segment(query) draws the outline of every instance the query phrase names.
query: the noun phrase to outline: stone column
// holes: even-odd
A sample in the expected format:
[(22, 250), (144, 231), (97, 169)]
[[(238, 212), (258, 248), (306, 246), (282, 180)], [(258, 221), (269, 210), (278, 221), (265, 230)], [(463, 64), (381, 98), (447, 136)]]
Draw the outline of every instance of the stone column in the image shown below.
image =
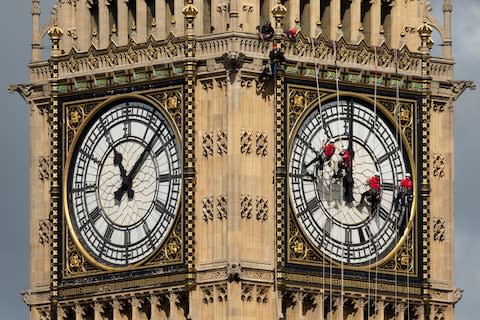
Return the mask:
[(362, 0), (352, 0), (351, 4), (350, 5), (350, 24), (349, 39), (346, 39), (350, 42), (356, 44), (361, 40), (360, 28), (361, 24), (361, 4)]
[(371, 4), (370, 13), (366, 19), (368, 19), (367, 23), (370, 29), (368, 30), (369, 34), (367, 41), (370, 45), (375, 46), (379, 46), (380, 32), (381, 10), (381, 0), (374, 0)]
[(330, 25), (328, 26), (329, 34), (327, 35), (327, 39), (333, 40), (337, 40), (339, 35), (338, 33), (339, 31), (339, 26), (341, 23), (341, 19), (340, 21), (341, 15), (341, 0), (331, 0), (330, 7), (330, 20), (329, 18)]
[(115, 298), (113, 298), (112, 306), (113, 310), (113, 320), (123, 320), (123, 318), (121, 314), (121, 305), (120, 301)]
[(390, 26), (390, 32), (389, 43), (390, 47), (394, 49), (398, 49), (400, 46), (400, 39), (401, 31), (402, 20), (401, 22), (402, 16), (402, 8), (400, 4), (398, 3), (394, 3), (396, 4), (392, 4)]
[(319, 22), (321, 22), (320, 11), (320, 1), (311, 1), (310, 4), (310, 34), (306, 36), (316, 37), (319, 34), (317, 33), (321, 30), (318, 30)]
[(404, 320), (405, 316), (406, 304), (403, 302), (398, 302), (400, 303), (396, 303), (395, 308), (395, 320)]
[(364, 320), (364, 311), (366, 303), (366, 301), (364, 298), (360, 298), (358, 299), (354, 299), (353, 302), (355, 310), (354, 320)]
[(101, 49), (107, 48), (110, 40), (110, 34), (109, 13), (109, 9), (107, 5), (106, 0), (98, 0), (99, 23), (98, 30), (97, 29), (99, 39), (98, 46)]
[(184, 17), (183, 15), (184, 1), (180, 1), (176, 0), (174, 6), (174, 11), (175, 21), (174, 34), (179, 37), (184, 35)]
[(155, 17), (156, 25), (155, 30), (153, 34), (155, 38), (159, 40), (162, 39), (166, 38), (166, 34), (165, 9), (165, 1), (163, 0), (155, 0)]
[(32, 0), (32, 54), (31, 58), (33, 63), (42, 59), (41, 46), (42, 48), (41, 39), (40, 15), (41, 14), (40, 5), (40, 0)]
[[(287, 17), (288, 17), (285, 22), (286, 23), (285, 27), (287, 30), (292, 27), (296, 26), (296, 20), (301, 18), (300, 15), (300, 0), (290, 0), (289, 2), (289, 6), (287, 9)], [(301, 21), (301, 24), (308, 23), (308, 21)]]
[(136, 0), (136, 26), (137, 30), (136, 39), (137, 43), (142, 43), (146, 42), (147, 36), (147, 8), (146, 1), (144, 0)]
[(452, 6), (451, 0), (444, 0), (443, 8), (444, 16), (444, 34), (445, 36), (443, 40), (443, 54), (444, 58), (446, 58), (451, 59), (452, 57), (452, 34), (451, 36), (452, 28), (452, 18), (453, 4)]
[(94, 308), (94, 320), (102, 320), (104, 319), (102, 315), (103, 309), (103, 304), (98, 302), (95, 302), (94, 305), (93, 310)]
[(128, 42), (129, 27), (128, 24), (128, 11), (127, 0), (118, 0), (117, 5), (117, 26), (118, 44), (119, 46), (123, 46), (127, 44)]
[(78, 24), (77, 25), (77, 34), (78, 38), (77, 43), (77, 48), (81, 51), (86, 51), (90, 48), (91, 44), (91, 36), (92, 32), (91, 27), (91, 18), (89, 8), (90, 4), (87, 4), (87, 0), (78, 0), (77, 5), (77, 9), (76, 11)]
[(83, 320), (84, 318), (85, 313), (84, 309), (80, 304), (76, 303), (74, 308), (75, 312), (75, 320)]
[(239, 31), (239, 13), (240, 15), (239, 6), (239, 1), (237, 0), (230, 0), (229, 13), (229, 30), (227, 31)]

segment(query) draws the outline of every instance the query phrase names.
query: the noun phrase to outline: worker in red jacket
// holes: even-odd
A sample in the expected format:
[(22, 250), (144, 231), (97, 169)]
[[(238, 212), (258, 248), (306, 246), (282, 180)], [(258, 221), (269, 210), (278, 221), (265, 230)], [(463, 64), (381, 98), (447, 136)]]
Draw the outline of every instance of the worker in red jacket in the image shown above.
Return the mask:
[(369, 187), (369, 189), (363, 193), (362, 193), (360, 202), (360, 206), (364, 204), (365, 198), (367, 198), (367, 201), (370, 202), (371, 206), (371, 213), (372, 213), (376, 212), (381, 200), (381, 183), (380, 176), (379, 172), (376, 172), (375, 175), (368, 179), (367, 184)]
[(334, 175), (333, 174), (333, 178), (338, 179), (342, 178), (342, 177), (346, 176), (347, 172), (348, 169), (352, 167), (352, 162), (351, 155), (347, 147), (346, 147), (342, 145), (342, 150), (339, 154), (340, 158), (340, 160), (338, 163), (338, 168)]
[(321, 149), (318, 153), (316, 157), (307, 164), (306, 163), (306, 168), (308, 168), (311, 164), (316, 163), (315, 168), (315, 176), (319, 177), (320, 171), (323, 171), (324, 165), (325, 163), (330, 161), (335, 152), (335, 148), (334, 141), (333, 139), (330, 139), (327, 143), (323, 145)]
[(403, 178), (399, 184), (399, 191), (394, 201), (395, 205), (395, 211), (397, 211), (400, 205), (400, 208), (404, 207), (408, 208), (411, 196), (412, 196), (413, 184), (410, 173), (406, 173), (404, 178)]

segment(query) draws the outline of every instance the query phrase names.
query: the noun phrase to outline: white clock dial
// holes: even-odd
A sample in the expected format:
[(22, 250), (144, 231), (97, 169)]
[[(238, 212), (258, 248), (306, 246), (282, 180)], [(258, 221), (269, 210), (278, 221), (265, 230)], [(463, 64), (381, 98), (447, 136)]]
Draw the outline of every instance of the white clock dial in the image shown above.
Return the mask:
[(119, 102), (100, 109), (82, 131), (74, 146), (69, 165), (66, 192), (68, 211), (67, 218), (71, 225), (74, 236), (89, 255), (99, 264), (112, 267), (122, 267), (138, 263), (154, 252), (163, 242), (173, 224), (179, 205), (181, 185), (181, 172), (178, 140), (166, 117), (156, 108), (144, 102), (133, 100)]
[[(399, 134), (393, 125), (377, 110), (377, 116), (373, 107), (363, 102), (342, 100), (338, 107), (336, 101), (322, 106), (322, 113), (315, 107), (294, 129), (291, 144), (289, 163), (289, 183), (291, 207), (301, 227), (310, 241), (324, 254), (335, 261), (355, 265), (365, 265), (370, 264), (386, 256), (392, 249), (405, 231), (410, 214), (407, 210), (394, 210), (394, 201), (398, 183), (410, 169)], [(349, 147), (352, 152), (352, 169), (351, 200), (346, 195), (346, 180), (333, 178), (340, 158), (339, 153), (343, 147)], [(360, 204), (361, 195), (369, 188), (365, 182), (377, 172), (380, 173), (382, 189), (381, 200), (377, 210), (373, 210), (369, 204)], [(316, 171), (314, 165), (310, 165), (317, 156), (325, 142), (331, 139), (335, 142), (336, 152), (320, 171)]]

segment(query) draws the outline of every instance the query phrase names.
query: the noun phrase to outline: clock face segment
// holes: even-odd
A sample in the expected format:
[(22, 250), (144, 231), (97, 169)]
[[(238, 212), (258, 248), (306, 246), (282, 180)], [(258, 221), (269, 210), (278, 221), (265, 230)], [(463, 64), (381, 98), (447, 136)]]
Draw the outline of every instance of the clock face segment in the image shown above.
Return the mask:
[(181, 186), (181, 171), (177, 138), (168, 122), (159, 110), (142, 102), (130, 101), (120, 103), (102, 110), (88, 125), (76, 143), (69, 169), (67, 192), (70, 220), (77, 237), (90, 256), (101, 263), (110, 266), (125, 266), (139, 262), (156, 250), (162, 243), (173, 224), (179, 202)]
[[(372, 107), (356, 102), (340, 101), (339, 108), (336, 101), (322, 106), (322, 113), (315, 107), (294, 132), (289, 162), (289, 182), (291, 206), (301, 227), (311, 242), (327, 256), (335, 261), (355, 265), (367, 265), (375, 262), (387, 255), (404, 233), (409, 215), (407, 210), (394, 210), (394, 201), (396, 194), (396, 187), (409, 169), (403, 155), (400, 135), (382, 116), (376, 116)], [(352, 171), (353, 185), (353, 202), (345, 202), (343, 180), (334, 177), (340, 157), (339, 153), (343, 147), (347, 148), (350, 144), (353, 151)], [(377, 172), (380, 173), (382, 188), (381, 201), (377, 211), (372, 213), (368, 204), (360, 204), (361, 194), (368, 190), (367, 180)], [(316, 171), (315, 165), (309, 165), (317, 156), (322, 147), (329, 139), (333, 139), (336, 150), (330, 161), (325, 163), (322, 171)]]

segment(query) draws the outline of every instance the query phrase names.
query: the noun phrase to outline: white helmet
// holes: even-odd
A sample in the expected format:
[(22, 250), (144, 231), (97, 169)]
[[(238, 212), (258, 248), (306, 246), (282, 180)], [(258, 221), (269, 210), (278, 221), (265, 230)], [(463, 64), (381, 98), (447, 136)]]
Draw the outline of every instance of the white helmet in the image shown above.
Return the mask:
[(380, 177), (380, 174), (377, 170), (375, 173), (375, 177), (376, 176)]
[(329, 141), (329, 143), (333, 143), (336, 141), (333, 139), (329, 139), (328, 143)]
[(411, 175), (410, 173), (406, 173), (405, 176), (405, 177), (409, 177), (410, 179)]

